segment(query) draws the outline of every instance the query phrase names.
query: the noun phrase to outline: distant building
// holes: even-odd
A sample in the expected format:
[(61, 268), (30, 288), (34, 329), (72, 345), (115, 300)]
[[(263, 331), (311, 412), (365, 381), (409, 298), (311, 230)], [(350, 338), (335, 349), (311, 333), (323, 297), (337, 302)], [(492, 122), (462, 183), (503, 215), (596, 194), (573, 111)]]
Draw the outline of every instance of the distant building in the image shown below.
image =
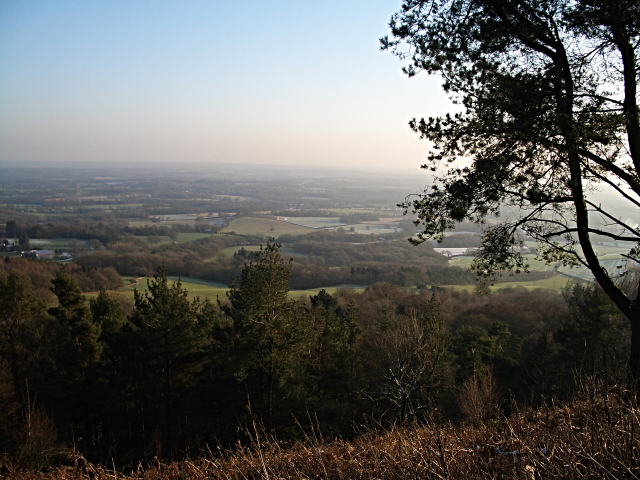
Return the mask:
[(31, 251), (26, 251), (22, 253), (22, 257), (25, 258), (33, 259), (37, 260), (52, 259), (55, 257), (55, 251), (51, 250), (29, 250)]

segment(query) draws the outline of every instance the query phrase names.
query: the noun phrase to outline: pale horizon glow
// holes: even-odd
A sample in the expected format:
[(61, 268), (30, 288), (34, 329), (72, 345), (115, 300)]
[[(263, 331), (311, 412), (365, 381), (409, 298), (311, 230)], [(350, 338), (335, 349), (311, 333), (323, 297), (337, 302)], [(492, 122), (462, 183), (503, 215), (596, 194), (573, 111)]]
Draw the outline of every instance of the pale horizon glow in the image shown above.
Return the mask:
[(218, 1), (152, 2), (130, 1), (8, 1), (0, 4), (0, 162), (23, 163), (83, 162), (87, 164), (111, 162), (146, 162), (267, 164), (416, 171), (425, 160), (430, 146), (409, 129), (407, 122), (413, 117), (441, 115), (453, 109), (436, 79), (425, 75), (410, 79), (401, 73), (401, 62), (390, 54), (379, 50), (378, 38), (387, 34), (389, 17), (400, 7), (400, 1), (330, 1), (298, 2)]

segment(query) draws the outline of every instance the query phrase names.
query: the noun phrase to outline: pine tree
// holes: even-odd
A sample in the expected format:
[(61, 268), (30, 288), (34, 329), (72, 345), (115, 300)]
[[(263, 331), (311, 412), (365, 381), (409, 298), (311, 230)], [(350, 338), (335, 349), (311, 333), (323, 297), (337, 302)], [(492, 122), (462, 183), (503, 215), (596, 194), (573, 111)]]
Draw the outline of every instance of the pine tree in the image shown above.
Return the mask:
[[(185, 406), (180, 401), (187, 402), (186, 398), (207, 358), (207, 349), (211, 341), (212, 319), (208, 307), (202, 312), (203, 303), (197, 298), (190, 302), (187, 297), (188, 293), (182, 286), (181, 282), (177, 281), (170, 285), (166, 268), (162, 265), (152, 280), (148, 281), (148, 292), (142, 293), (136, 290), (134, 294), (134, 310), (131, 316), (131, 322), (138, 330), (135, 334), (137, 346), (134, 356), (141, 374), (137, 388), (139, 403), (138, 408), (143, 411), (148, 407), (147, 421), (159, 429), (164, 439), (174, 443), (179, 443), (178, 433), (174, 427), (176, 420), (181, 422)], [(211, 305), (206, 301), (204, 306)]]
[(102, 289), (97, 297), (90, 300), (90, 306), (93, 322), (99, 325), (101, 331), (100, 340), (103, 341), (113, 337), (122, 327), (126, 322), (126, 317), (122, 308), (116, 299), (112, 298)]
[(15, 384), (21, 383), (26, 368), (30, 366), (36, 352), (33, 343), (38, 341), (38, 327), (35, 322), (42, 321), (45, 317), (44, 305), (34, 295), (28, 283), (13, 270), (9, 270), (5, 275), (0, 275), (0, 323), (0, 356), (8, 362)]
[(57, 321), (62, 338), (57, 341), (59, 360), (58, 366), (64, 370), (67, 382), (79, 381), (86, 373), (88, 367), (96, 364), (100, 358), (102, 347), (99, 341), (101, 330), (100, 325), (93, 321), (90, 308), (84, 297), (78, 284), (67, 272), (65, 266), (61, 265), (54, 279), (50, 280), (52, 284), (51, 291), (57, 296), (59, 306), (48, 309), (48, 313)]
[[(231, 304), (225, 311), (233, 319), (240, 350), (240, 367), (235, 376), (246, 386), (253, 411), (262, 417), (269, 432), (273, 432), (276, 414), (282, 412), (285, 402), (304, 397), (305, 383), (304, 351), (308, 344), (309, 325), (303, 310), (297, 302), (288, 299), (291, 262), (285, 262), (279, 252), (281, 245), (270, 241), (255, 254), (254, 259), (243, 267), (240, 278), (230, 286), (228, 297)], [(277, 401), (280, 408), (275, 412)]]

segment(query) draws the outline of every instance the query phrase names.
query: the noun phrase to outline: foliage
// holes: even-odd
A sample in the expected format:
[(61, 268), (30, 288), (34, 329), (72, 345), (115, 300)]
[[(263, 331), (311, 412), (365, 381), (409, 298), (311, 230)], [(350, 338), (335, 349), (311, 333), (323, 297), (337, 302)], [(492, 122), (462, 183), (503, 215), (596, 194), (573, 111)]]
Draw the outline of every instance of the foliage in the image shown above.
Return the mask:
[[(166, 269), (160, 268), (144, 293), (136, 292), (132, 313), (126, 318), (118, 302), (104, 291), (88, 302), (64, 267), (59, 270), (51, 287), (59, 302), (47, 312), (18, 274), (0, 274), (0, 286), (11, 294), (0, 301), (3, 325), (0, 331), (0, 411), (7, 415), (0, 421), (0, 443), (6, 452), (16, 452), (18, 462), (46, 465), (54, 461), (53, 454), (73, 446), (91, 461), (122, 466), (155, 459), (179, 458), (210, 448), (249, 444), (256, 430), (287, 441), (310, 435), (349, 438), (357, 435), (363, 422), (380, 427), (426, 421), (461, 421), (465, 416), (490, 425), (493, 417), (509, 411), (509, 399), (539, 404), (552, 396), (557, 403), (573, 395), (574, 379), (566, 376), (583, 356), (585, 344), (575, 340), (580, 334), (596, 357), (596, 374), (609, 372), (618, 368), (620, 375), (603, 378), (606, 387), (615, 389), (623, 370), (609, 360), (614, 349), (623, 354), (624, 345), (616, 341), (620, 319), (602, 294), (595, 296), (585, 286), (567, 290), (566, 295), (512, 289), (480, 297), (444, 289), (432, 293), (377, 283), (358, 294), (346, 288), (294, 300), (287, 295), (291, 264), (281, 256), (278, 244), (270, 243), (251, 256), (230, 291), (218, 304), (189, 298), (181, 282), (169, 282)], [(19, 361), (16, 375), (12, 369), (14, 350)], [(583, 381), (593, 370), (577, 370)], [(25, 423), (27, 411), (35, 421), (32, 427)], [(470, 402), (455, 402), (458, 391)], [(37, 434), (32, 443), (24, 432)], [(543, 383), (555, 385), (555, 390), (539, 386)]]
[[(51, 262), (34, 261), (23, 259), (12, 259), (6, 258), (0, 265), (0, 272), (7, 272), (12, 269), (30, 284), (30, 288), (42, 299), (48, 304), (52, 304), (56, 297), (49, 289), (51, 280), (56, 276), (58, 269), (58, 264)], [(102, 268), (83, 268), (73, 263), (65, 263), (67, 272), (78, 284), (83, 291), (115, 290), (125, 284), (116, 270), (109, 266)]]
[[(638, 3), (626, 0), (567, 1), (563, 0), (528, 1), (407, 0), (391, 21), (392, 39), (382, 38), (382, 47), (409, 61), (404, 70), (410, 77), (422, 71), (443, 76), (443, 88), (464, 110), (454, 115), (411, 121), (409, 126), (435, 146), (423, 168), (439, 173), (432, 186), (413, 199), (408, 198), (402, 206), (416, 213), (424, 231), (414, 240), (418, 243), (430, 238), (442, 239), (445, 231), (464, 219), (483, 224), (490, 215), (498, 215), (506, 208), (509, 214), (496, 224), (485, 224), (480, 253), (474, 266), (481, 276), (491, 276), (503, 270), (528, 270), (519, 249), (528, 235), (539, 243), (538, 254), (547, 261), (579, 264), (590, 269), (606, 294), (629, 319), (634, 329), (640, 326), (640, 303), (624, 293), (601, 265), (592, 245), (596, 238), (639, 243), (640, 231), (611, 212), (609, 208), (593, 201), (590, 194), (601, 184), (636, 211), (640, 204), (640, 128), (637, 91), (640, 14)], [(631, 356), (632, 374), (640, 379), (640, 332), (635, 332)], [(627, 252), (627, 258), (638, 260), (638, 245)], [(453, 163), (460, 158), (470, 158), (465, 167)], [(449, 165), (444, 175), (439, 168), (442, 162)], [(592, 218), (596, 213), (604, 220), (599, 224)]]
[(561, 349), (560, 355), (564, 357), (564, 363), (573, 364), (573, 369), (582, 376), (597, 377), (607, 383), (619, 384), (624, 381), (625, 363), (629, 354), (630, 335), (628, 322), (626, 322), (621, 313), (599, 287), (592, 285), (575, 285), (566, 293), (569, 312), (567, 319), (555, 335), (555, 339)]
[[(283, 407), (282, 403), (302, 394), (300, 388), (304, 389), (304, 380), (296, 379), (304, 369), (305, 350), (308, 350), (308, 326), (298, 303), (288, 299), (290, 272), (290, 262), (286, 262), (279, 253), (280, 244), (269, 242), (253, 255), (253, 260), (243, 267), (240, 278), (229, 287), (228, 295), (230, 306), (225, 312), (233, 319), (235, 329), (239, 336), (240, 364), (236, 374), (238, 380), (248, 388), (251, 408), (263, 418), (268, 432), (274, 432), (276, 415)], [(280, 403), (280, 408), (276, 409), (276, 403)]]
[(65, 266), (61, 264), (57, 274), (52, 281), (51, 291), (55, 294), (58, 300), (58, 306), (49, 308), (48, 312), (60, 327), (61, 338), (57, 339), (61, 365), (65, 371), (68, 381), (73, 382), (82, 378), (87, 372), (87, 368), (99, 361), (102, 348), (99, 342), (101, 331), (100, 325), (92, 319), (91, 310), (85, 299), (79, 286), (67, 272)]
[(175, 422), (180, 420), (181, 409), (175, 406), (181, 401), (187, 401), (184, 394), (194, 383), (206, 360), (207, 348), (210, 342), (213, 324), (212, 311), (208, 301), (204, 305), (196, 298), (192, 303), (187, 300), (187, 292), (178, 280), (169, 287), (166, 268), (160, 267), (153, 279), (148, 281), (148, 291), (143, 294), (136, 291), (134, 298), (134, 309), (130, 318), (131, 323), (139, 329), (136, 335), (135, 361), (142, 383), (138, 392), (140, 413), (144, 413), (145, 407), (153, 410), (154, 414), (148, 417), (169, 444), (176, 442)]

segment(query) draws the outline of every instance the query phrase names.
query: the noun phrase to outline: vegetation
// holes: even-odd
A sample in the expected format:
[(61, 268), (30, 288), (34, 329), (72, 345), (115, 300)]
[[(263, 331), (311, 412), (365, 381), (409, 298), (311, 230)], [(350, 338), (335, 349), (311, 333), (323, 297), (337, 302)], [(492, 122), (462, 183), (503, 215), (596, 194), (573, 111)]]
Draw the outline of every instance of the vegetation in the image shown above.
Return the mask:
[[(201, 169), (197, 172), (127, 170), (105, 179), (89, 169), (57, 170), (60, 181), (50, 182), (52, 170), (13, 169), (0, 178), (0, 474), (12, 478), (551, 478), (638, 478), (640, 442), (637, 397), (640, 387), (639, 231), (633, 220), (640, 205), (640, 132), (637, 93), (640, 12), (636, 1), (504, 0), (406, 0), (391, 22), (392, 36), (382, 46), (410, 62), (405, 73), (440, 73), (446, 89), (465, 109), (455, 116), (410, 122), (412, 128), (435, 145), (425, 167), (438, 175), (431, 187), (401, 204), (412, 215), (403, 220), (395, 204), (413, 183), (386, 175), (341, 179), (277, 169), (251, 173)], [(434, 238), (445, 248), (480, 248), (477, 257), (448, 260), (427, 243), (416, 249), (406, 239), (415, 245)], [(619, 212), (592, 200), (595, 187), (604, 186), (632, 207)], [(570, 283), (557, 273), (566, 265), (579, 265), (591, 271), (597, 282)], [(53, 252), (26, 252), (34, 247), (52, 248), (56, 261), (39, 261)], [(472, 160), (465, 168), (453, 163), (461, 157)]]
[[(579, 397), (570, 403), (549, 405), (536, 410), (516, 408), (509, 418), (480, 427), (464, 427), (427, 422), (417, 427), (393, 428), (386, 432), (365, 431), (359, 439), (351, 440), (326, 441), (311, 430), (305, 440), (294, 444), (275, 441), (258, 430), (252, 432), (251, 441), (247, 446), (213, 455), (209, 451), (201, 457), (177, 462), (156, 462), (132, 468), (130, 474), (119, 478), (168, 480), (173, 478), (214, 479), (277, 478), (358, 479), (378, 478), (393, 479), (434, 478), (466, 479), (479, 478), (509, 478), (527, 480), (535, 478), (624, 478), (638, 469), (638, 408), (628, 406), (618, 397), (611, 395), (604, 396), (589, 389), (588, 383)], [(56, 468), (43, 475), (12, 471), (7, 478), (42, 479), (113, 479), (115, 474), (112, 468), (89, 463), (81, 456), (75, 456), (72, 466)]]
[[(441, 161), (451, 163), (462, 157), (472, 158), (467, 167), (452, 167), (434, 181), (432, 186), (414, 199), (408, 198), (402, 206), (416, 213), (423, 229), (414, 242), (443, 238), (444, 231), (463, 219), (483, 224), (488, 217), (509, 207), (511, 214), (495, 225), (487, 225), (482, 236), (482, 247), (474, 266), (482, 276), (492, 276), (496, 271), (528, 269), (519, 249), (527, 235), (538, 242), (538, 252), (544, 259), (588, 267), (605, 293), (627, 317), (634, 331), (630, 361), (632, 377), (640, 390), (640, 304), (636, 300), (638, 292), (625, 293), (617, 284), (614, 273), (604, 269), (593, 247), (598, 239), (628, 242), (626, 258), (639, 261), (640, 231), (633, 225), (616, 216), (609, 206), (594, 201), (591, 194), (597, 186), (605, 186), (613, 197), (628, 205), (636, 215), (640, 190), (640, 112), (638, 108), (638, 53), (640, 35), (638, 3), (625, 0), (567, 1), (452, 1), (407, 0), (391, 21), (392, 39), (383, 38), (382, 45), (403, 59), (410, 59), (404, 71), (411, 76), (423, 71), (443, 76), (443, 88), (465, 109), (459, 115), (410, 121), (411, 128), (435, 145), (424, 167), (436, 172)], [(599, 225), (592, 218), (597, 214), (607, 219)]]
[[(12, 271), (28, 281), (31, 289), (47, 304), (52, 304), (55, 300), (55, 295), (50, 291), (51, 281), (57, 273), (59, 268), (58, 264), (47, 262), (40, 262), (17, 258), (5, 258), (0, 264), (0, 273), (6, 273)], [(109, 266), (100, 268), (82, 267), (69, 262), (66, 270), (83, 292), (118, 289), (124, 285), (122, 278), (114, 268)]]
[[(239, 441), (241, 449), (210, 461), (250, 461), (257, 445), (287, 455), (283, 445), (272, 440), (256, 442), (258, 438), (300, 442), (292, 451), (304, 456), (306, 436), (353, 439), (353, 445), (364, 445), (359, 425), (367, 424), (374, 430), (422, 424), (453, 439), (457, 428), (441, 422), (452, 421), (457, 425), (488, 424), (504, 415), (519, 423), (514, 404), (526, 405), (534, 419), (549, 399), (570, 404), (576, 393), (574, 371), (579, 379), (598, 378), (601, 394), (620, 392), (630, 342), (628, 325), (604, 293), (595, 286), (577, 285), (561, 294), (512, 288), (487, 296), (444, 290), (415, 292), (379, 282), (359, 294), (349, 289), (338, 289), (333, 295), (323, 290), (307, 298), (293, 299), (288, 295), (293, 264), (279, 253), (279, 244), (269, 243), (258, 251), (246, 252), (247, 257), (225, 300), (213, 301), (190, 298), (181, 281), (170, 282), (162, 265), (144, 292), (136, 291), (129, 315), (113, 297), (103, 291), (88, 302), (65, 266), (59, 267), (50, 285), (57, 302), (47, 310), (20, 275), (11, 269), (0, 276), (0, 289), (8, 293), (0, 304), (0, 359), (4, 416), (0, 428), (2, 447), (14, 457), (10, 468), (38, 468), (66, 461), (71, 446), (88, 461), (120, 469), (149, 460), (177, 460), (215, 446), (226, 450)], [(383, 445), (393, 432), (369, 441)], [(334, 448), (351, 448), (348, 443), (336, 443)], [(27, 436), (13, 436), (14, 431), (27, 432)]]

